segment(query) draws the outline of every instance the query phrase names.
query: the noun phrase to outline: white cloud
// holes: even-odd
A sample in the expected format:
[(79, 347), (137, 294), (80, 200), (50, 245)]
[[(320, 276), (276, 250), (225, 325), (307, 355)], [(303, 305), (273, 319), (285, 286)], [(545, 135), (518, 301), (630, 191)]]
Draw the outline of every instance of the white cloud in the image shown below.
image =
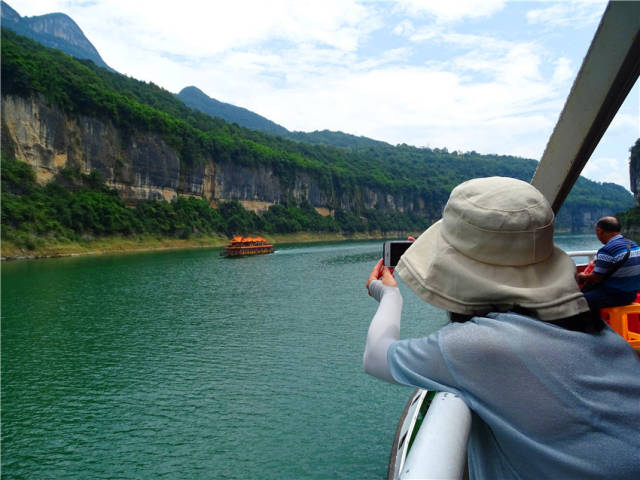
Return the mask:
[(280, 40), (296, 43), (310, 43), (323, 45), (343, 51), (353, 51), (372, 26), (367, 10), (353, 1), (300, 2), (292, 0), (273, 0), (262, 2), (237, 0), (233, 2), (201, 2), (193, 0), (183, 0), (178, 10), (170, 3), (166, 9), (157, 8), (158, 2), (139, 1), (128, 3), (121, 13), (121, 18), (140, 18), (146, 15), (145, 23), (148, 27), (148, 37), (143, 37), (144, 44), (155, 49), (181, 54), (188, 52), (198, 55), (209, 55), (275, 40)]
[(531, 24), (541, 24), (547, 27), (580, 28), (592, 25), (598, 22), (603, 12), (606, 5), (606, 0), (576, 0), (572, 1), (565, 1), (561, 3), (554, 3), (544, 8), (529, 10), (526, 15), (527, 21)]
[(408, 19), (404, 19), (394, 27), (393, 32), (394, 34), (407, 37), (411, 35), (415, 30), (413, 23)]
[(397, 9), (408, 13), (414, 15), (426, 14), (434, 16), (438, 23), (447, 23), (461, 20), (467, 18), (487, 17), (502, 9), (505, 3), (504, 0), (485, 0), (481, 1), (473, 0), (457, 0), (453, 1), (437, 0), (397, 0)]
[(640, 111), (633, 113), (631, 111), (627, 113), (623, 112), (617, 114), (613, 120), (609, 127), (609, 131), (628, 130), (635, 131), (638, 137), (640, 137)]
[(411, 32), (408, 32), (407, 36), (411, 42), (419, 43), (424, 42), (431, 40), (436, 40), (438, 41), (442, 39), (442, 30), (438, 26), (434, 25), (430, 25)]
[[(178, 6), (172, 3), (153, 0), (107, 0), (99, 2), (88, 2), (77, 0), (43, 2), (27, 0), (15, 5), (18, 10), (42, 13), (61, 10), (73, 17), (86, 32), (90, 32), (100, 51), (108, 55), (110, 42), (114, 40), (133, 45), (148, 52), (199, 57), (213, 55), (232, 50), (236, 50), (276, 40), (295, 43), (313, 43), (344, 51), (354, 51), (366, 34), (379, 25), (369, 10), (354, 0), (325, 0), (321, 2), (301, 2), (294, 0), (236, 0), (232, 2), (203, 2), (196, 0), (182, 0)], [(118, 61), (111, 59), (112, 64)]]
[(560, 85), (564, 84), (569, 81), (573, 79), (575, 75), (574, 69), (572, 67), (572, 63), (570, 59), (565, 57), (561, 57), (555, 61), (555, 67), (552, 78), (551, 80), (553, 84)]
[(606, 182), (615, 183), (623, 186), (628, 189), (630, 184), (629, 175), (628, 159), (623, 158), (601, 157), (594, 157), (589, 160), (582, 173), (586, 177), (602, 182)]
[[(517, 89), (500, 82), (466, 83), (461, 75), (450, 71), (422, 67), (380, 68), (369, 71), (327, 71), (324, 77), (300, 83), (297, 89), (284, 92), (273, 90), (261, 97), (269, 104), (264, 104), (262, 111), (276, 111), (283, 116), (277, 121), (290, 128), (305, 130), (332, 128), (387, 141), (393, 144), (404, 143), (420, 146), (430, 145), (462, 150), (474, 150), (485, 153), (508, 153), (538, 158), (544, 145), (539, 139), (548, 135), (553, 125), (555, 110), (540, 110), (536, 105), (536, 98), (550, 94), (544, 80), (520, 84)], [(523, 85), (529, 97), (524, 97), (520, 91)], [(283, 118), (294, 119), (295, 125), (286, 122)]]
[(64, 11), (65, 2), (58, 0), (25, 0), (15, 1), (6, 2), (22, 16), (31, 16)]

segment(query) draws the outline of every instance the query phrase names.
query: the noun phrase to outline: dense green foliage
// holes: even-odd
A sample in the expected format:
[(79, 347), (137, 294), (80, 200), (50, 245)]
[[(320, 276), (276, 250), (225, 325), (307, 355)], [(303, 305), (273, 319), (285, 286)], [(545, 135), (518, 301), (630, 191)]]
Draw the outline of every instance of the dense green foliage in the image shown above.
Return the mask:
[(639, 229), (640, 225), (640, 207), (636, 206), (624, 212), (617, 215), (617, 216), (621, 223), (622, 231), (625, 232), (632, 230), (635, 232)]
[(359, 149), (371, 147), (386, 146), (390, 146), (388, 143), (371, 139), (367, 137), (349, 134), (339, 131), (324, 130), (320, 131), (316, 131), (310, 132), (302, 132), (298, 131), (292, 132), (288, 132), (286, 136), (291, 139), (308, 143), (322, 145), (342, 147), (353, 149)]
[(418, 230), (424, 227), (425, 220), (417, 217), (371, 211), (365, 211), (365, 217), (359, 217), (350, 212), (337, 211), (335, 217), (321, 215), (307, 202), (292, 206), (274, 205), (262, 215), (248, 211), (237, 201), (224, 202), (216, 209), (211, 209), (206, 200), (189, 197), (180, 197), (171, 202), (153, 200), (140, 202), (133, 208), (127, 207), (114, 190), (108, 189), (99, 173), (83, 174), (75, 170), (63, 169), (53, 181), (44, 186), (37, 185), (34, 171), (28, 164), (4, 155), (1, 162), (2, 190), (2, 238), (31, 250), (47, 239), (68, 240), (99, 236), (116, 235), (132, 236), (147, 234), (166, 237), (186, 238), (196, 235), (221, 233), (227, 235), (261, 233), (292, 233), (301, 231), (324, 232), (380, 232)]
[(193, 86), (189, 86), (182, 89), (176, 96), (186, 105), (213, 117), (218, 117), (230, 123), (236, 123), (241, 126), (274, 135), (288, 136), (288, 130), (272, 121), (244, 108), (222, 102), (207, 96), (204, 92)]
[(244, 108), (222, 102), (208, 96), (196, 87), (190, 86), (181, 90), (176, 96), (189, 107), (214, 117), (218, 117), (230, 123), (236, 123), (243, 127), (286, 138), (307, 143), (314, 144), (357, 149), (366, 147), (389, 146), (386, 142), (378, 141), (365, 137), (327, 130), (310, 132), (290, 131), (278, 124)]

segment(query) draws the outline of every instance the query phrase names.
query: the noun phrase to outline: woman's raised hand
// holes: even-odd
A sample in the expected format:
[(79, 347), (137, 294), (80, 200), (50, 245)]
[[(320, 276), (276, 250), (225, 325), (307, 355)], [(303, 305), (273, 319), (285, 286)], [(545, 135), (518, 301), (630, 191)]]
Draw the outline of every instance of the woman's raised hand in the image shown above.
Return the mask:
[(383, 259), (380, 259), (373, 268), (366, 283), (366, 287), (368, 288), (370, 283), (374, 280), (380, 279), (384, 285), (389, 286), (396, 286), (398, 285), (393, 275), (393, 270), (383, 265)]

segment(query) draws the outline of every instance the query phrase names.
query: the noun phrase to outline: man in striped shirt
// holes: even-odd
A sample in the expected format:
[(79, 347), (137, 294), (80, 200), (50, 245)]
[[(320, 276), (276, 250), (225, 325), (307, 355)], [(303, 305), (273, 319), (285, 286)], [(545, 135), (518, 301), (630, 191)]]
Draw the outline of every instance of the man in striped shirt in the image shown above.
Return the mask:
[(620, 222), (614, 217), (603, 217), (597, 222), (595, 230), (596, 236), (605, 245), (597, 252), (594, 269), (591, 273), (578, 273), (578, 281), (586, 285), (584, 295), (591, 309), (595, 311), (601, 308), (626, 305), (634, 301), (637, 293), (640, 288), (640, 249), (636, 243), (623, 237), (620, 233)]

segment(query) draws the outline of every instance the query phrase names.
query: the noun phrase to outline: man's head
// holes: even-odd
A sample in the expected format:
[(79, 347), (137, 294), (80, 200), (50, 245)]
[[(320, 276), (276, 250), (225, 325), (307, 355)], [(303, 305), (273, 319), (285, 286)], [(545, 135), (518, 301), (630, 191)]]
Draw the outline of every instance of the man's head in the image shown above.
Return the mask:
[(611, 216), (607, 216), (600, 219), (596, 224), (595, 232), (597, 237), (601, 243), (605, 244), (614, 236), (618, 235), (620, 232), (620, 223), (617, 218)]

